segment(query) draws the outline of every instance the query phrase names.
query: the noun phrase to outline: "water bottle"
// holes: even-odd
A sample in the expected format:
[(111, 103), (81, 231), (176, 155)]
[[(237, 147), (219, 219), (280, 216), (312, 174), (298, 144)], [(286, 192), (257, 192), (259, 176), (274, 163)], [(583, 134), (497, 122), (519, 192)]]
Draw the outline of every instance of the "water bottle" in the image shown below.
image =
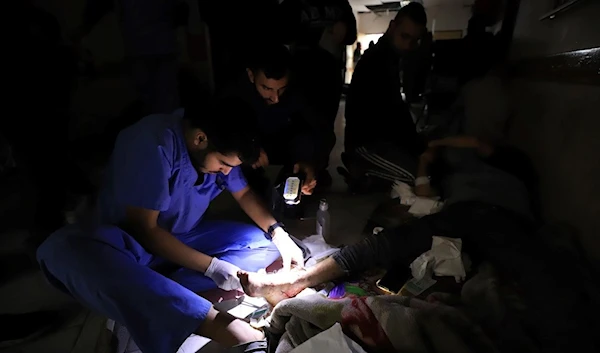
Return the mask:
[(330, 235), (330, 228), (331, 226), (330, 215), (328, 210), (329, 206), (325, 198), (320, 200), (320, 201), (318, 210), (316, 214), (316, 231), (318, 235), (322, 236), (325, 241), (328, 242)]

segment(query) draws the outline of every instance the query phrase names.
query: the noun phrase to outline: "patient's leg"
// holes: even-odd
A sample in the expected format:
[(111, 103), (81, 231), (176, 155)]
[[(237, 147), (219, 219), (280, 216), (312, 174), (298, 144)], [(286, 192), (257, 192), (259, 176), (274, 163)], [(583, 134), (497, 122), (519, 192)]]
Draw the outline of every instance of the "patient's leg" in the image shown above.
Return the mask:
[[(274, 305), (280, 301), (294, 296), (306, 288), (311, 287), (337, 279), (347, 275), (378, 267), (389, 268), (398, 256), (398, 252), (393, 250), (398, 248), (398, 240), (410, 234), (410, 226), (404, 226), (391, 231), (385, 231), (377, 235), (373, 235), (356, 244), (344, 248), (329, 258), (308, 269), (296, 269), (289, 272), (281, 272), (273, 274), (265, 274), (241, 272), (239, 275), (246, 295), (263, 297), (270, 303)], [(430, 248), (431, 238), (428, 243)]]
[(288, 272), (280, 272), (272, 274), (268, 274), (241, 272), (238, 275), (242, 284), (245, 293), (250, 296), (257, 297), (264, 297), (271, 305), (275, 305), (281, 301), (295, 296), (306, 288), (330, 281), (342, 277), (345, 273), (332, 257), (327, 259), (308, 269), (294, 269)]
[(431, 248), (433, 231), (428, 220), (435, 216), (429, 216), (418, 220), (410, 224), (406, 224), (394, 229), (386, 230), (376, 235), (370, 235), (357, 244), (345, 247), (331, 257), (308, 269), (272, 274), (242, 273), (239, 274), (246, 295), (263, 297), (273, 305), (282, 300), (293, 297), (306, 288), (321, 284), (352, 274), (375, 268), (383, 268), (387, 269), (398, 266), (405, 268), (418, 256)]

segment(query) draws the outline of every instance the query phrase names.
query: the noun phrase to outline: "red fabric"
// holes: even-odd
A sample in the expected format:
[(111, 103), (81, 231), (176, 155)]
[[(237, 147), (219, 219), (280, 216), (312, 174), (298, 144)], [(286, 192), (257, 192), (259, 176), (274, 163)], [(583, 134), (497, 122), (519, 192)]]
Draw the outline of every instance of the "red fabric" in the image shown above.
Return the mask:
[(341, 324), (344, 331), (349, 332), (365, 344), (372, 347), (376, 347), (384, 351), (394, 350), (392, 344), (370, 308), (366, 302), (367, 297), (351, 298), (351, 304), (344, 306), (341, 315), (342, 319)]

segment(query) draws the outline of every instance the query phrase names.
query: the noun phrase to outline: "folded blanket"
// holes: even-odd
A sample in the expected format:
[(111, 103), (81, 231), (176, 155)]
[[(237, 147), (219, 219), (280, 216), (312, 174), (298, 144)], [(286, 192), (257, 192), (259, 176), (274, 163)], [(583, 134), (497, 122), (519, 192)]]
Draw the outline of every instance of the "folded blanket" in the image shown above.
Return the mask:
[(339, 299), (341, 300), (328, 299), (318, 294), (283, 301), (276, 306), (267, 328), (275, 335), (282, 335), (275, 353), (286, 353), (317, 334), (339, 322), (346, 334), (361, 344), (367, 349), (376, 347), (378, 351), (459, 353), (466, 352), (497, 352), (496, 348), (478, 326), (474, 324), (458, 309), (438, 303), (430, 303), (412, 298), (400, 296), (380, 296)]

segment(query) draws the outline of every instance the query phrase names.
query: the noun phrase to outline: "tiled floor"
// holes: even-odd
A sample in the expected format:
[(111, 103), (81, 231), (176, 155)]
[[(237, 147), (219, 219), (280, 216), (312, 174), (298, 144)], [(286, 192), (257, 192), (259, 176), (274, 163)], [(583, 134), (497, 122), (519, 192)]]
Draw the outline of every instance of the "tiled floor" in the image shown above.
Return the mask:
[[(344, 104), (342, 101), (336, 124), (337, 144), (332, 154), (330, 171), (333, 177), (333, 185), (330, 192), (325, 195), (329, 202), (332, 221), (333, 244), (350, 244), (359, 240), (367, 218), (378, 202), (386, 198), (386, 195), (375, 195), (353, 196), (345, 193), (345, 184), (340, 176), (335, 172), (335, 168), (341, 164), (340, 155), (343, 148), (343, 114)], [(0, 353), (110, 353), (108, 347), (98, 343), (106, 323), (104, 318), (80, 307), (72, 319), (54, 331), (34, 341), (12, 348), (0, 349)], [(14, 313), (56, 308), (73, 305), (71, 299), (47, 285), (40, 272), (34, 272), (20, 278), (0, 287), (0, 313)], [(288, 225), (292, 233), (300, 237), (312, 234), (315, 228), (314, 219)], [(213, 211), (228, 213), (235, 208), (228, 195), (224, 195), (217, 200)], [(199, 352), (214, 352), (214, 347), (207, 346)], [(201, 347), (202, 339), (198, 337), (193, 346)], [(314, 206), (308, 213), (316, 212), (316, 206)], [(192, 353), (192, 348), (188, 348), (184, 353)]]

